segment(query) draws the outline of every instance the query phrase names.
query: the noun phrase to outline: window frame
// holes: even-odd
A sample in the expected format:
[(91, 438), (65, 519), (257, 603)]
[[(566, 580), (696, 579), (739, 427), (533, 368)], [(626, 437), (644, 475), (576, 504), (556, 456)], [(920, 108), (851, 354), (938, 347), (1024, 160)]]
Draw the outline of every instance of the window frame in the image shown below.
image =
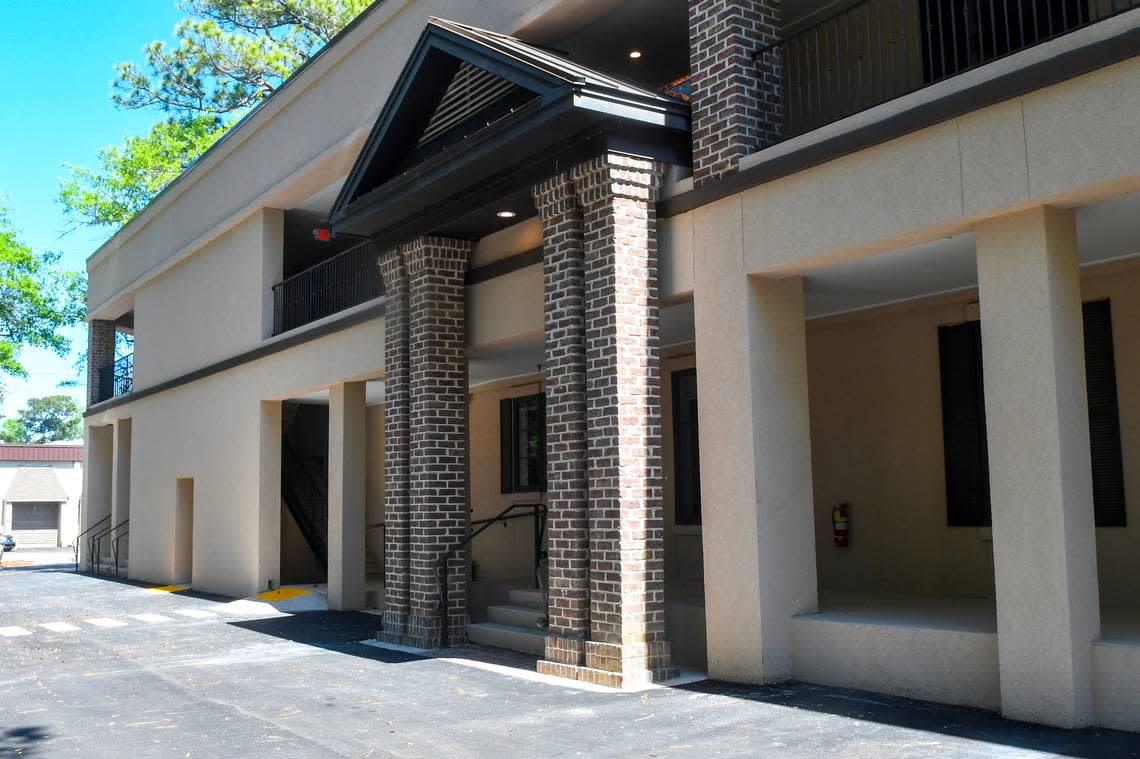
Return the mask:
[[(956, 324), (939, 326), (939, 370), (942, 404), (942, 441), (944, 451), (947, 525), (951, 527), (989, 527), (992, 521), (989, 487), (989, 465), (987, 447), (980, 323), (976, 320)], [(1090, 425), (1090, 460), (1094, 487), (1093, 498), (1094, 526), (1099, 527), (1127, 527), (1127, 499), (1125, 489), (1118, 384), (1116, 376), (1114, 335), (1109, 297), (1082, 302), (1082, 327), (1086, 392), (1095, 384), (1089, 369), (1099, 358), (1102, 370), (1096, 377), (1095, 392), (1088, 392), (1088, 409)], [(967, 328), (975, 332), (977, 343), (976, 364), (977, 400), (981, 407), (976, 412), (980, 422), (980, 471), (979, 484), (984, 490), (976, 494), (977, 507), (971, 515), (956, 496), (957, 486), (951, 482), (952, 459), (964, 452), (951, 449), (947, 436), (948, 429), (945, 340), (953, 331)], [(1090, 329), (1100, 326), (1100, 344), (1092, 345)], [(1098, 324), (1090, 324), (1090, 313), (1102, 319)], [(965, 455), (977, 455), (979, 451), (965, 451)], [(1099, 399), (1094, 409), (1093, 395)]]
[[(529, 395), (500, 399), (500, 492), (504, 494), (525, 493), (545, 493), (547, 489), (547, 449), (545, 416), (546, 396), (544, 392)], [(519, 464), (521, 460), (519, 425), (519, 409), (536, 402), (537, 411), (538, 445), (536, 467), (536, 481), (532, 484), (521, 484), (520, 477), (522, 468)]]
[[(699, 420), (695, 411), (687, 422), (687, 426), (691, 426), (692, 465), (688, 467), (683, 466), (681, 425), (680, 420), (688, 416), (682, 412), (681, 384), (692, 378), (694, 395), (693, 394), (694, 407), (697, 403), (696, 392), (697, 373), (695, 367), (671, 371), (671, 391), (673, 467), (674, 498), (673, 503), (673, 524), (678, 527), (698, 528), (703, 526), (703, 517), (701, 507), (699, 429)], [(688, 492), (693, 495), (696, 503), (688, 504)], [(690, 487), (689, 476), (695, 480)]]

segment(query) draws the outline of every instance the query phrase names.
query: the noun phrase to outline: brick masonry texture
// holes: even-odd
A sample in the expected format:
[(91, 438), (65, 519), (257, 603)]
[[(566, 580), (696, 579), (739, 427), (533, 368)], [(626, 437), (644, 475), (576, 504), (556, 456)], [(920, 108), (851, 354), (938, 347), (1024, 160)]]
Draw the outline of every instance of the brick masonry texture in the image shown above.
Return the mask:
[(563, 173), (535, 187), (534, 196), (543, 227), (544, 249), (544, 291), (547, 477), (548, 620), (552, 643), (548, 643), (547, 659), (574, 664), (580, 663), (582, 648), (579, 641), (575, 654), (569, 658), (559, 642), (560, 637), (583, 639), (589, 634), (589, 567), (586, 464), (587, 460), (585, 299), (585, 280), (582, 214), (570, 175)]
[(406, 245), (382, 255), (379, 263), (386, 293), (385, 316), (385, 532), (385, 603), (382, 638), (388, 642), (402, 643), (406, 634), (409, 609), (409, 349), (408, 280), (406, 265)]
[[(576, 589), (577, 573), (551, 575), (551, 626), (540, 671), (621, 688), (672, 675), (664, 622), (663, 512), (661, 486), (661, 421), (656, 224), (655, 207), (663, 169), (654, 162), (609, 152), (534, 188), (544, 227), (544, 269), (546, 277), (548, 452), (560, 454), (548, 464), (548, 483), (559, 483), (548, 492), (552, 521), (578, 511), (577, 429), (586, 426), (586, 533), (570, 518), (551, 531), (551, 566), (563, 571), (588, 555), (589, 639), (580, 641)], [(577, 234), (581, 229), (584, 299), (577, 297)], [(577, 388), (584, 382), (586, 405), (583, 413)], [(576, 207), (567, 196), (571, 184)], [(579, 339), (585, 337), (583, 363)], [(558, 577), (560, 592), (552, 591)]]
[(88, 367), (87, 390), (87, 406), (94, 405), (99, 399), (99, 386), (100, 370), (115, 364), (115, 347), (116, 333), (114, 321), (105, 320), (91, 320), (88, 325)]
[(783, 133), (783, 101), (782, 70), (778, 49), (766, 50), (755, 61), (751, 58), (755, 52), (778, 40), (781, 21), (780, 0), (689, 0), (690, 50), (690, 69), (693, 80), (692, 112), (694, 184), (698, 186), (736, 170), (739, 160), (750, 153), (779, 141)]
[(466, 640), (466, 551), (456, 552), (447, 565), (448, 609), (441, 609), (439, 561), (446, 551), (465, 537), (468, 529), (467, 479), (467, 364), (465, 350), (464, 278), (472, 246), (468, 242), (425, 236), (405, 246), (409, 291), (409, 611), (405, 642), (422, 648), (436, 647), (441, 641), (441, 614), (448, 614), (449, 642), (457, 644)]

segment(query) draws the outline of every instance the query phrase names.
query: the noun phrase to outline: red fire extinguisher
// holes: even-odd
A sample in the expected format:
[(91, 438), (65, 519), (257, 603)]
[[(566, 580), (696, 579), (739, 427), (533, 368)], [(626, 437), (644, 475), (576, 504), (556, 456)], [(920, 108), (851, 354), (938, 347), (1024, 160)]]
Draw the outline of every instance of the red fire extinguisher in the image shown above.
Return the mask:
[(849, 503), (843, 502), (834, 508), (832, 513), (833, 529), (833, 537), (835, 546), (846, 548), (849, 544)]

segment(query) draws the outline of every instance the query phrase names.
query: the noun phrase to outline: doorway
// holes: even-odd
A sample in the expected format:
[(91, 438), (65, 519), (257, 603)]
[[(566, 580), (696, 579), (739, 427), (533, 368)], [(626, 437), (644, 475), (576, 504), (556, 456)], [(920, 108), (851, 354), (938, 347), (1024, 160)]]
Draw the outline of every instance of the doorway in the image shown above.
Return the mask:
[(174, 581), (192, 584), (194, 573), (193, 533), (194, 529), (194, 478), (178, 478), (176, 487), (175, 540)]

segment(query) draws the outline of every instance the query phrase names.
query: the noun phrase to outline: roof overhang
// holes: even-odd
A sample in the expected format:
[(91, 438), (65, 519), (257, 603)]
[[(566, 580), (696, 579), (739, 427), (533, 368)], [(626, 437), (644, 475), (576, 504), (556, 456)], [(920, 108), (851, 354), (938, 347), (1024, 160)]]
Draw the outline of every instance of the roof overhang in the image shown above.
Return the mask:
[[(557, 55), (505, 36), (437, 19), (430, 20), (329, 214), (333, 231), (396, 241), (444, 229), (453, 221), (608, 149), (686, 165), (692, 162), (688, 104), (579, 65)], [(489, 72), (529, 97), (490, 123), (452, 134), (441, 150), (408, 167), (399, 164), (415, 148), (457, 69), (464, 64)]]

